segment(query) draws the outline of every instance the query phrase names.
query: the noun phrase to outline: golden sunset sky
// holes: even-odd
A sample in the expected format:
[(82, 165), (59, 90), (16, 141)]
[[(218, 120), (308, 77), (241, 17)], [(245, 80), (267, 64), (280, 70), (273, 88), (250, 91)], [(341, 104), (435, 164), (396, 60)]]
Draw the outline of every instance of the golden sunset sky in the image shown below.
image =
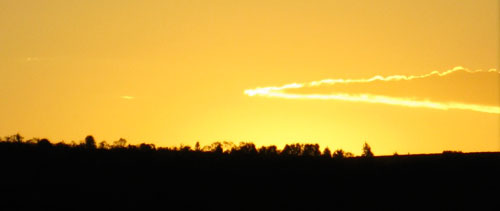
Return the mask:
[[(203, 146), (216, 141), (253, 142), (259, 145), (276, 145), (280, 147), (287, 143), (318, 143), (333, 150), (341, 148), (359, 155), (365, 140), (376, 155), (399, 153), (433, 153), (445, 150), (478, 151), (499, 151), (500, 147), (499, 83), (499, 0), (493, 0), (259, 0), (243, 1), (231, 0), (177, 1), (161, 0), (0, 0), (0, 136), (18, 133), (26, 137), (47, 137), (53, 142), (82, 140), (91, 133), (98, 141), (105, 140), (110, 143), (122, 137), (134, 144), (145, 142), (163, 146), (193, 145), (198, 140)], [(441, 73), (456, 70), (448, 75), (432, 75), (419, 79), (333, 84), (306, 86), (312, 82), (328, 79), (369, 79), (375, 76), (387, 77), (392, 75), (419, 76), (436, 71)], [(276, 88), (296, 83), (306, 87), (279, 90), (272, 96), (268, 94), (249, 94), (248, 90), (270, 87)], [(401, 105), (393, 102), (416, 102), (437, 103), (447, 108)], [(471, 105), (488, 107), (492, 111), (468, 109)], [(321, 99), (317, 96), (338, 96), (333, 99)], [(290, 99), (282, 95), (303, 96)], [(457, 108), (450, 108), (451, 103), (460, 104)]]

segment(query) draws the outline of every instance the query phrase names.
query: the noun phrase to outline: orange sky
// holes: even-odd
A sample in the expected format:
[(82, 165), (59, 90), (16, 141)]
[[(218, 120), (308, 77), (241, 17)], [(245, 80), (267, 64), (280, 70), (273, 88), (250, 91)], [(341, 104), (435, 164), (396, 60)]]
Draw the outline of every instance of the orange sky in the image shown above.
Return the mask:
[[(244, 90), (331, 79), (366, 79), (374, 76), (421, 75), (436, 71), (442, 72), (461, 66), (470, 70), (499, 70), (499, 2), (495, 0), (421, 0), (417, 1), (383, 0), (335, 1), (331, 0), (193, 1), (143, 0), (139, 1), (101, 0), (80, 1), (76, 0), (0, 0), (0, 135), (10, 135), (18, 132), (27, 137), (46, 137), (54, 141), (79, 141), (91, 133), (98, 140), (114, 141), (122, 137), (133, 143), (149, 142), (162, 146), (199, 143), (203, 145), (216, 141), (251, 141), (259, 145), (275, 144), (281, 147), (286, 143), (315, 143), (335, 149), (339, 148), (359, 154), (365, 140), (376, 154), (441, 152), (445, 150), (480, 151), (500, 151), (500, 114), (454, 109), (447, 110), (339, 100), (305, 100), (262, 97), (245, 95)], [(499, 74), (458, 73), (419, 81), (377, 82), (360, 86), (333, 85), (320, 93), (327, 94), (333, 91), (379, 94), (386, 96), (493, 106), (499, 107)]]

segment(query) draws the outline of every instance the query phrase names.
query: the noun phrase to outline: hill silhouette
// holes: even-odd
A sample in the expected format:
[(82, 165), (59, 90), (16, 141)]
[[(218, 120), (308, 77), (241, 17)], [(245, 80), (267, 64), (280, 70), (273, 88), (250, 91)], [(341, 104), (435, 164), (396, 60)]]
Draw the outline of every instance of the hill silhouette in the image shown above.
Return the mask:
[(25, 141), (20, 134), (2, 138), (0, 142), (0, 184), (3, 204), (21, 209), (111, 209), (132, 208), (145, 209), (154, 207), (188, 209), (272, 210), (299, 209), (313, 210), (320, 209), (362, 209), (366, 208), (381, 209), (441, 209), (498, 207), (497, 200), (499, 191), (500, 153), (468, 153), (445, 151), (441, 154), (374, 156), (368, 143), (363, 146), (363, 155), (357, 157), (339, 149), (330, 154), (330, 148), (321, 152), (318, 144), (288, 144), (281, 150), (274, 146), (263, 146), (258, 148), (252, 143), (242, 143), (238, 145), (228, 142), (219, 142), (203, 147), (197, 143), (194, 148), (187, 146), (164, 148), (150, 144), (128, 145), (123, 138), (110, 145), (101, 141), (98, 145), (92, 136), (88, 136), (79, 144), (52, 143), (46, 139), (33, 139)]

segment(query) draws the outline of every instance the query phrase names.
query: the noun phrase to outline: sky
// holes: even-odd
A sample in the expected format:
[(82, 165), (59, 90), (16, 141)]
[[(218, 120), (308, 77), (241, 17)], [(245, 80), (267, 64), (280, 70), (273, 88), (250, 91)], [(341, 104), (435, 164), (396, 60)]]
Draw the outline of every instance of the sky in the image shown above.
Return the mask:
[(128, 0), (0, 0), (0, 137), (19, 133), (27, 138), (48, 138), (53, 142), (78, 142), (91, 133), (98, 141), (106, 140), (109, 144), (123, 137), (133, 144), (145, 142), (163, 146), (193, 145), (198, 141), (204, 146), (216, 141), (252, 142), (258, 145), (275, 145), (282, 147), (288, 143), (317, 143), (332, 150), (339, 149), (359, 154), (365, 141), (371, 146), (374, 154), (438, 153), (445, 150), (470, 151), (500, 151), (499, 76), (499, 0), (357, 0), (264, 0), (244, 1), (222, 0)]

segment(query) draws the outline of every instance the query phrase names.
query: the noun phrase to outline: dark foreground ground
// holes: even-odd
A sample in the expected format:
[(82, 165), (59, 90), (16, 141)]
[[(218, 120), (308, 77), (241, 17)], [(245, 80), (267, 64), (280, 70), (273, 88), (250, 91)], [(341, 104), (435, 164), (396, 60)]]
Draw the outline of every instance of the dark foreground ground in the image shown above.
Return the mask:
[(235, 155), (205, 152), (195, 152), (115, 149), (108, 150), (2, 143), (0, 147), (0, 210), (24, 209), (37, 210), (52, 210), (58, 208), (70, 210), (79, 209), (96, 209), (117, 210), (123, 208), (142, 210), (146, 208), (183, 210), (198, 208), (209, 208), (239, 210), (324, 210), (373, 208), (377, 210), (437, 209), (442, 210), (468, 209), (477, 210), (500, 210), (500, 153), (451, 153), (428, 155), (405, 155), (369, 158), (352, 158), (336, 159), (323, 157), (260, 155)]

